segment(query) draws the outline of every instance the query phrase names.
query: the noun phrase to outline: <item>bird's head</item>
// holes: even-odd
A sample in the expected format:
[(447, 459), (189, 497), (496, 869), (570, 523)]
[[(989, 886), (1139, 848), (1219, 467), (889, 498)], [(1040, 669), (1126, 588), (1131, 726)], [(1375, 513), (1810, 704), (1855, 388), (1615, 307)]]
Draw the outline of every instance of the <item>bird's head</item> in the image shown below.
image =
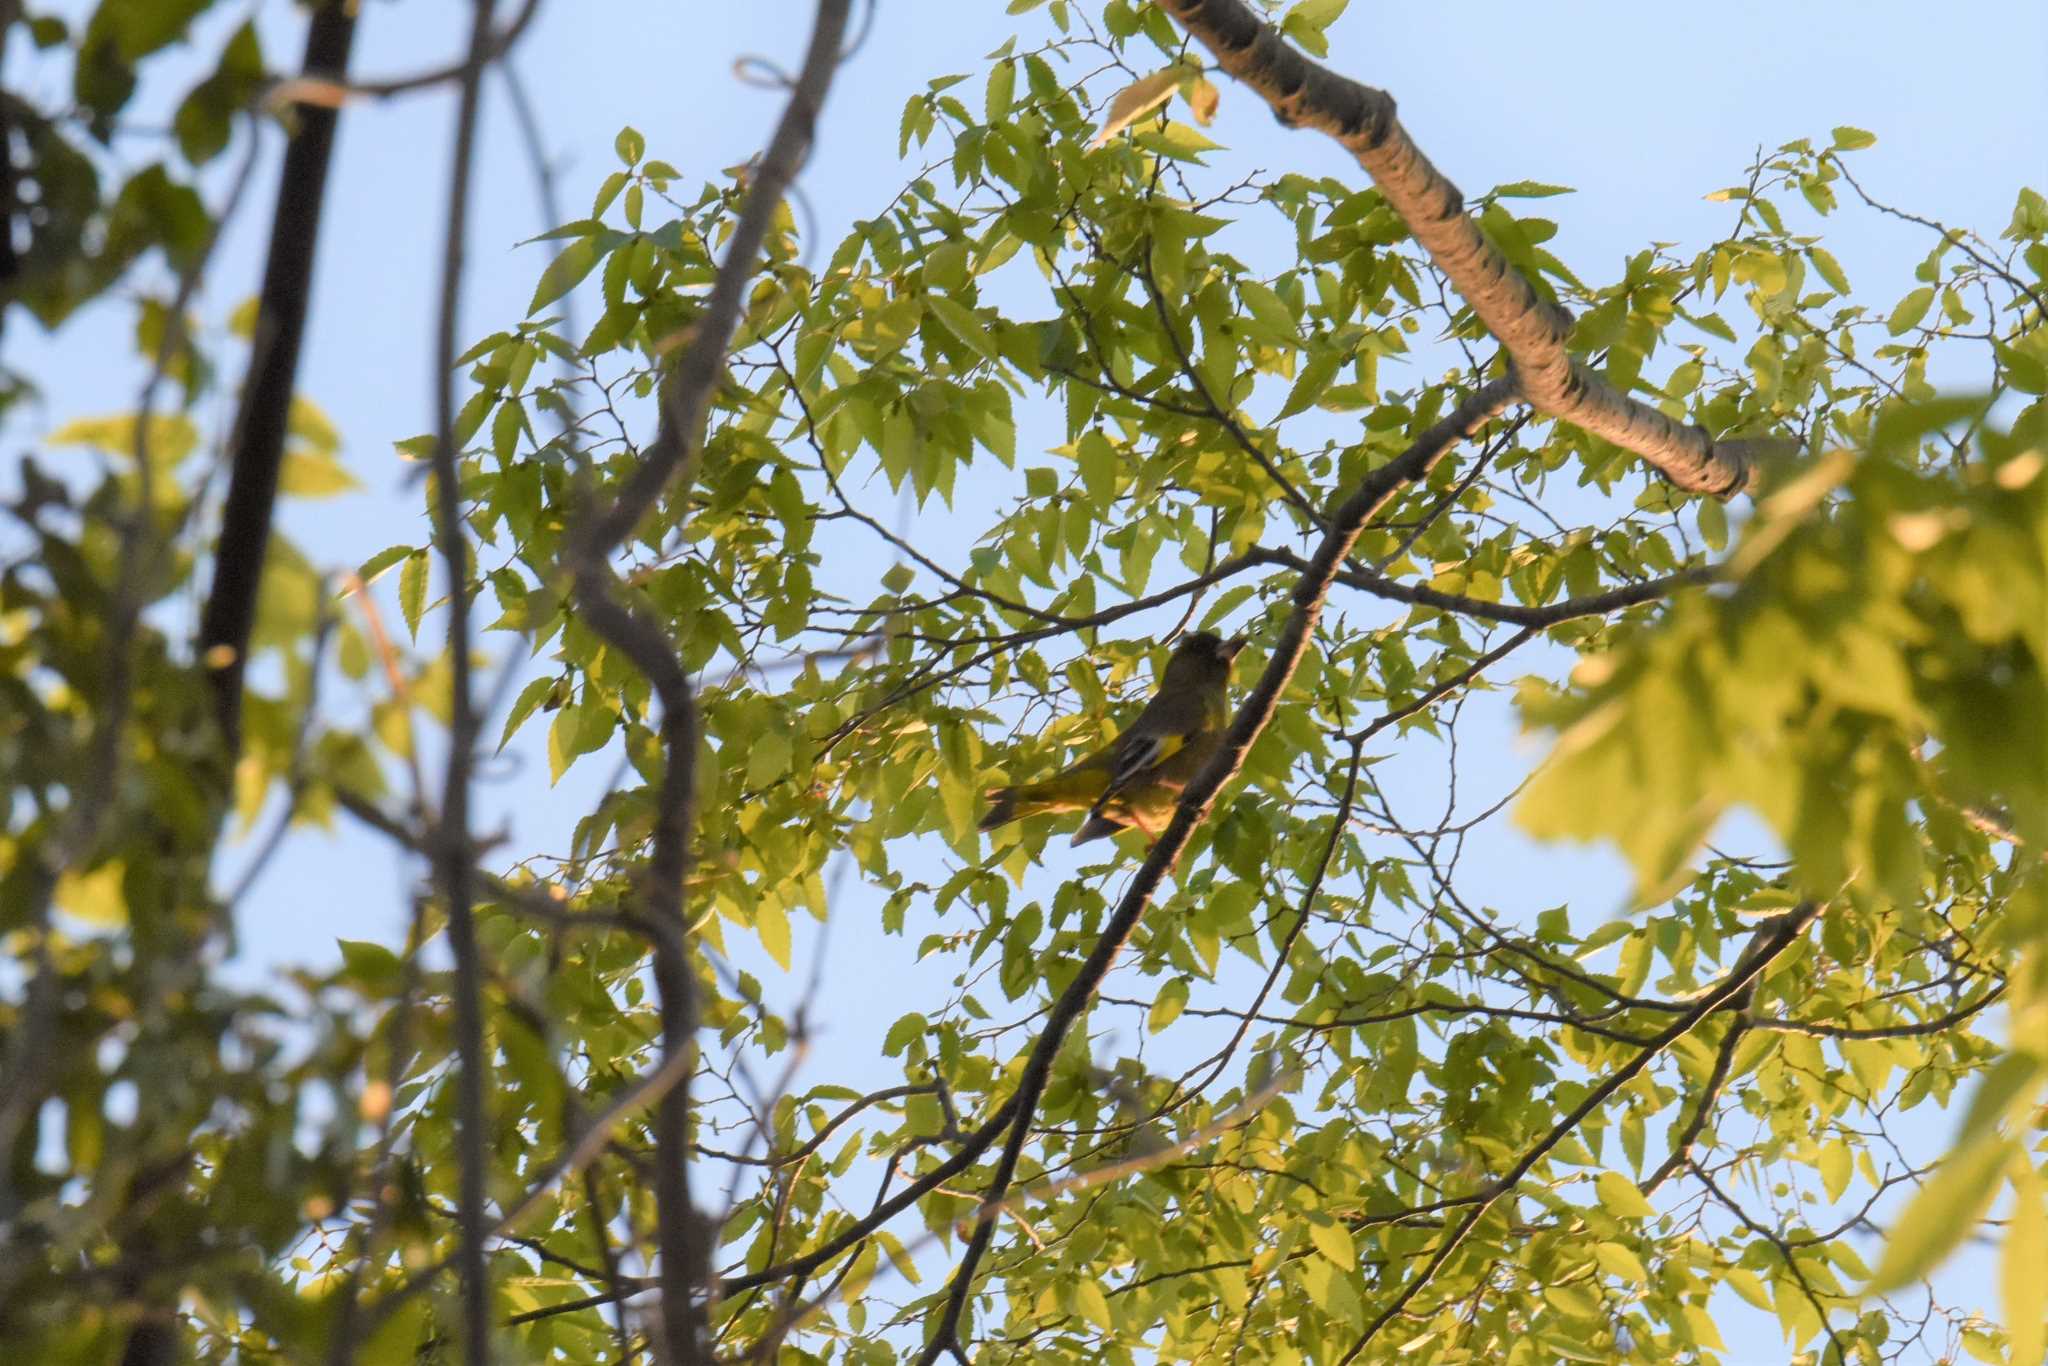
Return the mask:
[(1227, 680), (1234, 660), (1247, 642), (1244, 636), (1225, 639), (1212, 632), (1203, 631), (1191, 634), (1179, 642), (1167, 664), (1167, 676), (1192, 685)]

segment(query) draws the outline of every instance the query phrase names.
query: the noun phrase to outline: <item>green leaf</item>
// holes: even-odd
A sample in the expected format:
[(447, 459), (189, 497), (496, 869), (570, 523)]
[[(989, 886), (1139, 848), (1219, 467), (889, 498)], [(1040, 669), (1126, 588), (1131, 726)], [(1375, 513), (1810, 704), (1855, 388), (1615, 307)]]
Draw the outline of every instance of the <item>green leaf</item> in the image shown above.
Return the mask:
[(403, 965), (397, 954), (384, 945), (368, 941), (341, 939), (336, 941), (342, 957), (342, 976), (368, 994), (380, 997), (395, 996), (402, 987), (404, 975)]
[[(499, 393), (490, 389), (480, 389), (467, 400), (459, 411), (451, 435), (455, 446), (459, 451), (468, 445), (499, 400)], [(415, 439), (426, 442), (423, 459), (432, 459), (434, 452), (435, 438), (424, 437)]]
[(1867, 148), (1875, 144), (1877, 140), (1874, 134), (1851, 126), (1837, 126), (1833, 131), (1833, 149), (1842, 151), (1859, 150)]
[(1238, 293), (1253, 322), (1271, 338), (1291, 341), (1297, 337), (1298, 326), (1293, 314), (1284, 301), (1272, 290), (1254, 281), (1245, 280), (1238, 283)]
[(399, 584), (400, 608), (412, 638), (417, 641), (419, 623), (424, 612), (429, 574), (428, 553), (424, 547), (413, 551), (405, 557)]
[(636, 165), (645, 153), (645, 141), (643, 135), (629, 125), (621, 129), (615, 139), (615, 151), (623, 163), (628, 167)]
[(556, 686), (556, 679), (542, 676), (531, 681), (522, 689), (508, 713), (496, 751), (502, 753), (509, 739), (540, 704), (549, 696)]
[(1708, 547), (1717, 552), (1726, 549), (1729, 537), (1729, 530), (1725, 505), (1716, 498), (1704, 498), (1697, 503), (1697, 521), (1700, 532)]
[(1633, 1284), (1645, 1286), (1649, 1284), (1648, 1272), (1635, 1252), (1623, 1244), (1603, 1240), (1592, 1245), (1595, 1259), (1605, 1273)]
[(1923, 286), (1906, 295), (1895, 308), (1887, 321), (1887, 329), (1892, 336), (1898, 336), (1916, 327), (1926, 315), (1934, 300), (1935, 292), (1932, 286)]
[(1091, 1276), (1082, 1276), (1068, 1282), (1072, 1306), (1076, 1313), (1106, 1332), (1114, 1331), (1115, 1322), (1105, 1293), (1099, 1280)]
[(1015, 83), (1015, 64), (1008, 59), (995, 62), (990, 71), (985, 94), (985, 121), (992, 126), (1004, 123), (1010, 115)]
[(785, 971), (790, 969), (792, 958), (792, 931), (787, 909), (779, 898), (770, 896), (759, 899), (754, 906), (754, 928), (764, 950), (777, 965)]
[(1089, 498), (1100, 506), (1107, 506), (1115, 494), (1119, 462), (1116, 450), (1099, 430), (1092, 429), (1083, 435), (1077, 446), (1077, 459)]
[(1158, 1034), (1168, 1027), (1180, 1016), (1186, 1005), (1189, 997), (1189, 984), (1185, 977), (1175, 977), (1169, 979), (1160, 989), (1148, 1014), (1147, 1027), (1149, 1033)]
[(508, 399), (500, 405), (493, 420), (492, 441), (492, 453), (501, 466), (510, 464), (516, 456), (520, 437), (527, 429), (524, 405), (515, 399)]
[(1848, 1142), (1838, 1139), (1822, 1146), (1818, 1160), (1818, 1166), (1829, 1201), (1839, 1200), (1849, 1184), (1853, 1169), (1853, 1154)]
[(1305, 411), (1319, 400), (1334, 378), (1344, 358), (1333, 352), (1323, 351), (1311, 354), (1303, 364), (1295, 382), (1282, 406), (1273, 419), (1277, 422)]
[(882, 1047), (883, 1055), (892, 1057), (900, 1055), (910, 1044), (924, 1035), (928, 1027), (925, 1017), (915, 1012), (899, 1017), (886, 1032)]
[(587, 236), (571, 242), (543, 272), (527, 310), (529, 318), (567, 293), (583, 280), (606, 254), (605, 243), (597, 236)]
[(1655, 1217), (1655, 1211), (1635, 1183), (1619, 1172), (1603, 1172), (1596, 1178), (1595, 1187), (1602, 1208), (1617, 1218), (1632, 1219), (1649, 1219)]
[(2005, 1325), (2011, 1341), (2012, 1362), (2040, 1362), (2048, 1351), (2048, 1276), (2042, 1273), (2048, 1266), (2048, 1187), (2030, 1161), (2023, 1157), (2011, 1165), (2014, 1200), (2007, 1217), (2006, 1233), (2002, 1250), (2000, 1283)]
[(942, 294), (928, 294), (923, 297), (924, 305), (950, 333), (986, 360), (996, 360), (997, 352), (989, 335), (987, 325), (971, 310)]
[(1350, 1230), (1341, 1223), (1326, 1217), (1310, 1221), (1308, 1230), (1311, 1242), (1319, 1254), (1342, 1270), (1350, 1271), (1356, 1269), (1357, 1259), (1355, 1241)]
[(300, 449), (288, 451), (282, 461), (279, 478), (279, 492), (292, 496), (314, 498), (327, 497), (359, 490), (363, 487), (359, 480), (330, 455)]
[(1811, 246), (1806, 249), (1806, 255), (1822, 278), (1839, 294), (1850, 294), (1850, 284), (1838, 261), (1828, 251), (1818, 246)]
[(366, 560), (356, 569), (356, 577), (366, 587), (373, 583), (394, 565), (419, 551), (413, 546), (391, 546)]

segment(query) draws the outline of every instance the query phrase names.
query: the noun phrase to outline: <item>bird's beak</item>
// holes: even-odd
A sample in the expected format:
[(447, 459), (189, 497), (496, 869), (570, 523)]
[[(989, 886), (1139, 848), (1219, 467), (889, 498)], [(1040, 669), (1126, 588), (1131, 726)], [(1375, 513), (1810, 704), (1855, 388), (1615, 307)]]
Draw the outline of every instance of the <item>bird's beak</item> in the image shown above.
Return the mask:
[(1230, 658), (1234, 659), (1249, 642), (1249, 636), (1241, 635), (1227, 640), (1224, 644)]

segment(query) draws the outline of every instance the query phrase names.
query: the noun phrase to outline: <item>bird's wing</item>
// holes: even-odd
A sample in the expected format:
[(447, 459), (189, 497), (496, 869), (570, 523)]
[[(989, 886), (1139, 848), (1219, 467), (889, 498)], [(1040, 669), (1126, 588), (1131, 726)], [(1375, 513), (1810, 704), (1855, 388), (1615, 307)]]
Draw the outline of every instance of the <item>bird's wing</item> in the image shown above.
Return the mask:
[(1111, 771), (1103, 795), (1107, 797), (1163, 763), (1185, 746), (1186, 735), (1135, 727), (1118, 740), (1112, 759)]

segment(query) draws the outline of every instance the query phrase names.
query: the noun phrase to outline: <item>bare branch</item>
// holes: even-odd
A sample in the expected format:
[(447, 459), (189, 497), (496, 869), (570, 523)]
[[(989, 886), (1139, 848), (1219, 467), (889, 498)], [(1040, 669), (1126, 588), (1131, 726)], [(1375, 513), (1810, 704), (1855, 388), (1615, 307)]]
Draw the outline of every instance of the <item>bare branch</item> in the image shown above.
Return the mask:
[[(285, 152), (257, 312), (249, 370), (229, 447), (230, 477), (216, 544), (214, 579), (200, 621), (198, 646), (214, 692), (216, 716), (230, 764), (239, 751), (241, 695), (249, 643), (273, 518), (296, 377), (310, 303), (312, 276), (338, 117), (335, 109), (310, 106), (297, 110), (297, 126)], [(303, 65), (308, 70), (346, 71), (356, 26), (354, 6), (334, 0), (311, 14)]]

